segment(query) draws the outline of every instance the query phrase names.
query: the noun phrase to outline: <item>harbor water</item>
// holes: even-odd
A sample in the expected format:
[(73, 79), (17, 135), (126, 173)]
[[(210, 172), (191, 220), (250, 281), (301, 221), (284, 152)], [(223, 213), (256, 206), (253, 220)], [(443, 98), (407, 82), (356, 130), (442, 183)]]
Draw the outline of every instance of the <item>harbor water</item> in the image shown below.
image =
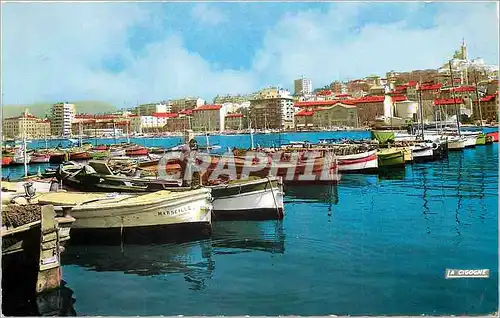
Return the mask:
[[(73, 293), (74, 309), (78, 315), (399, 315), (472, 315), (494, 313), (498, 307), (498, 143), (450, 153), (448, 159), (422, 164), (406, 165), (405, 169), (382, 175), (345, 175), (338, 185), (287, 186), (285, 190), (285, 218), (281, 221), (247, 222), (215, 222), (211, 239), (179, 244), (140, 246), (69, 246), (62, 256), (64, 280)], [(314, 142), (322, 138), (369, 138), (369, 132), (283, 134), (283, 141), (307, 140)], [(490, 279), (445, 279), (446, 268), (467, 269), (490, 269)], [(249, 147), (249, 136), (210, 136), (210, 142), (225, 147)], [(131, 140), (146, 146), (174, 146), (181, 138)], [(265, 146), (275, 142), (277, 135), (255, 135), (255, 142)], [(23, 166), (3, 169), (2, 175), (16, 176), (23, 173)], [(36, 171), (37, 167), (32, 165), (29, 170)], [(203, 144), (204, 137), (199, 137), (199, 143)]]

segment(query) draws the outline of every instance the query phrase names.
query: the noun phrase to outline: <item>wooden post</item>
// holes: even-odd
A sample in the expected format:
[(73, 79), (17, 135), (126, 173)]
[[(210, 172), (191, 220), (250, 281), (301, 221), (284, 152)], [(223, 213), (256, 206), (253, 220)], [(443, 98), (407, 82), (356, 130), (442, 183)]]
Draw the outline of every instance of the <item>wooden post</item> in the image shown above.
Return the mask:
[(36, 292), (39, 293), (60, 287), (61, 277), (60, 265), (59, 242), (58, 226), (55, 217), (54, 207), (50, 205), (46, 205), (41, 207), (41, 237), (39, 263), (39, 269), (36, 287)]

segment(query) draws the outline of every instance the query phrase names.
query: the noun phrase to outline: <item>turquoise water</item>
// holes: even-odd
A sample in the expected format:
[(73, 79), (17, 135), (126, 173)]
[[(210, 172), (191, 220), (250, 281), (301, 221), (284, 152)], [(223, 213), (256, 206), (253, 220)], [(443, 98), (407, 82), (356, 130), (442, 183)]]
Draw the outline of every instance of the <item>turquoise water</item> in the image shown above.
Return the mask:
[[(76, 301), (74, 307), (79, 315), (323, 315), (331, 314), (354, 315), (485, 314), (495, 312), (498, 306), (498, 143), (449, 154), (448, 160), (407, 166), (405, 170), (391, 175), (345, 175), (338, 186), (295, 186), (286, 188), (284, 221), (214, 223), (213, 238), (206, 240), (181, 244), (113, 247), (99, 246), (85, 247), (69, 246), (63, 255), (63, 276)], [(492, 271), (490, 279), (467, 279), (445, 280), (445, 268), (487, 268)], [(340, 133), (311, 134), (286, 135), (291, 140), (345, 137)], [(245, 146), (244, 136), (230, 137), (210, 137), (224, 146)], [(345, 135), (362, 138), (370, 136), (366, 131)], [(275, 136), (259, 135), (264, 143)]]

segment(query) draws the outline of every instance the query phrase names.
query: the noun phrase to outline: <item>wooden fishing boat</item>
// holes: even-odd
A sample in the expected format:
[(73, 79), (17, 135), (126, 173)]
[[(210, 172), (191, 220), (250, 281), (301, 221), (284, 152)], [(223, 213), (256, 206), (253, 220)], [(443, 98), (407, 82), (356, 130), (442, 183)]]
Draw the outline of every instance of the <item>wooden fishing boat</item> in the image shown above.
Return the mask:
[(110, 146), (109, 145), (101, 144), (102, 145), (98, 145), (92, 148), (93, 150), (100, 151), (105, 151), (110, 149)]
[(474, 148), (476, 145), (477, 136), (473, 135), (466, 135), (465, 137), (464, 135), (465, 141), (465, 148)]
[(376, 172), (378, 169), (377, 150), (372, 150), (370, 151), (356, 154), (336, 156), (338, 168), (339, 172), (344, 173), (350, 173), (361, 172), (365, 173)]
[(485, 145), (486, 143), (486, 134), (482, 133), (481, 133), (477, 135), (476, 141), (476, 145)]
[(465, 147), (465, 138), (456, 136), (457, 137), (449, 137), (448, 140), (448, 150), (451, 151), (460, 151), (464, 149)]
[(109, 150), (109, 155), (111, 158), (114, 157), (121, 157), (126, 155), (126, 153), (125, 149), (113, 147), (112, 146)]
[(493, 142), (498, 142), (498, 131), (494, 132), (491, 132), (487, 134), (487, 135), (491, 137)]
[(69, 156), (67, 152), (63, 151), (54, 151), (49, 153), (50, 155), (49, 162), (52, 163), (62, 163), (65, 161), (69, 160)]
[(12, 163), (13, 159), (11, 156), (8, 156), (2, 155), (2, 167), (4, 167), (10, 165)]
[(412, 154), (413, 158), (413, 161), (417, 163), (419, 162), (423, 162), (432, 161), (435, 159), (434, 150), (433, 144), (425, 143), (420, 143), (422, 144), (417, 144), (411, 147)]
[(48, 163), (50, 160), (50, 154), (42, 153), (33, 153), (31, 156), (30, 164), (31, 163)]
[(90, 154), (86, 151), (70, 151), (69, 154), (69, 160), (75, 160), (73, 161), (80, 160), (89, 160), (91, 159)]
[(125, 149), (125, 154), (128, 156), (139, 156), (148, 155), (148, 149), (144, 147), (140, 146), (134, 146)]
[(380, 168), (385, 167), (393, 167), (404, 166), (405, 164), (404, 155), (403, 151), (396, 149), (389, 148), (387, 149), (382, 149), (378, 150), (377, 155), (378, 161), (378, 165)]
[(237, 219), (242, 220), (282, 219), (284, 215), (284, 210), (283, 197), (284, 195), (282, 182), (279, 177), (273, 177), (261, 178), (256, 177), (244, 179), (226, 181), (215, 185), (208, 186), (212, 191), (214, 220), (233, 220)]
[(28, 153), (26, 153), (26, 157), (22, 149), (16, 149), (13, 155), (12, 160), (10, 164), (13, 165), (23, 165), (25, 162), (26, 159), (26, 163), (29, 163), (31, 159), (31, 155)]
[(208, 237), (211, 232), (211, 215), (212, 210), (210, 189), (202, 188), (200, 189), (180, 192), (160, 191), (144, 194), (91, 193), (71, 192), (66, 193), (56, 192), (42, 194), (37, 199), (40, 204), (49, 204), (54, 206), (56, 210), (63, 210), (76, 219), (72, 229), (71, 242), (88, 244), (153, 243), (179, 240), (183, 236), (189, 235), (193, 238)]
[[(167, 180), (155, 178), (148, 178), (137, 176), (131, 176), (123, 175), (123, 169), (121, 173), (116, 173), (109, 167), (107, 163), (103, 161), (91, 160), (87, 165), (69, 166), (71, 170), (65, 165), (60, 166), (56, 175), (58, 179), (63, 185), (71, 190), (98, 192), (123, 192), (127, 193), (140, 192), (152, 192), (162, 190), (180, 191), (189, 190), (189, 187), (181, 187), (183, 180)], [(137, 171), (130, 170), (130, 174), (135, 175)]]

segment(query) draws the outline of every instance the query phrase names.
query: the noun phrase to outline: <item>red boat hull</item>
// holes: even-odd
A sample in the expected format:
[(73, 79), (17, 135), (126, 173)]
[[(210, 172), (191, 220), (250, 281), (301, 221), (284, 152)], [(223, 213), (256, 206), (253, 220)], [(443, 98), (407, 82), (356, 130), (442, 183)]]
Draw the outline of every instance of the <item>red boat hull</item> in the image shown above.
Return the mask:
[(2, 157), (2, 166), (6, 166), (10, 165), (13, 160), (12, 157)]
[(137, 156), (148, 155), (148, 150), (146, 148), (142, 148), (140, 149), (136, 149), (126, 150), (126, 155), (129, 156)]
[(86, 152), (79, 152), (75, 153), (70, 153), (69, 156), (69, 160), (88, 160), (90, 159), (90, 155)]
[(492, 132), (487, 134), (487, 136), (490, 136), (492, 138), (493, 142), (498, 142), (498, 131), (496, 132)]

